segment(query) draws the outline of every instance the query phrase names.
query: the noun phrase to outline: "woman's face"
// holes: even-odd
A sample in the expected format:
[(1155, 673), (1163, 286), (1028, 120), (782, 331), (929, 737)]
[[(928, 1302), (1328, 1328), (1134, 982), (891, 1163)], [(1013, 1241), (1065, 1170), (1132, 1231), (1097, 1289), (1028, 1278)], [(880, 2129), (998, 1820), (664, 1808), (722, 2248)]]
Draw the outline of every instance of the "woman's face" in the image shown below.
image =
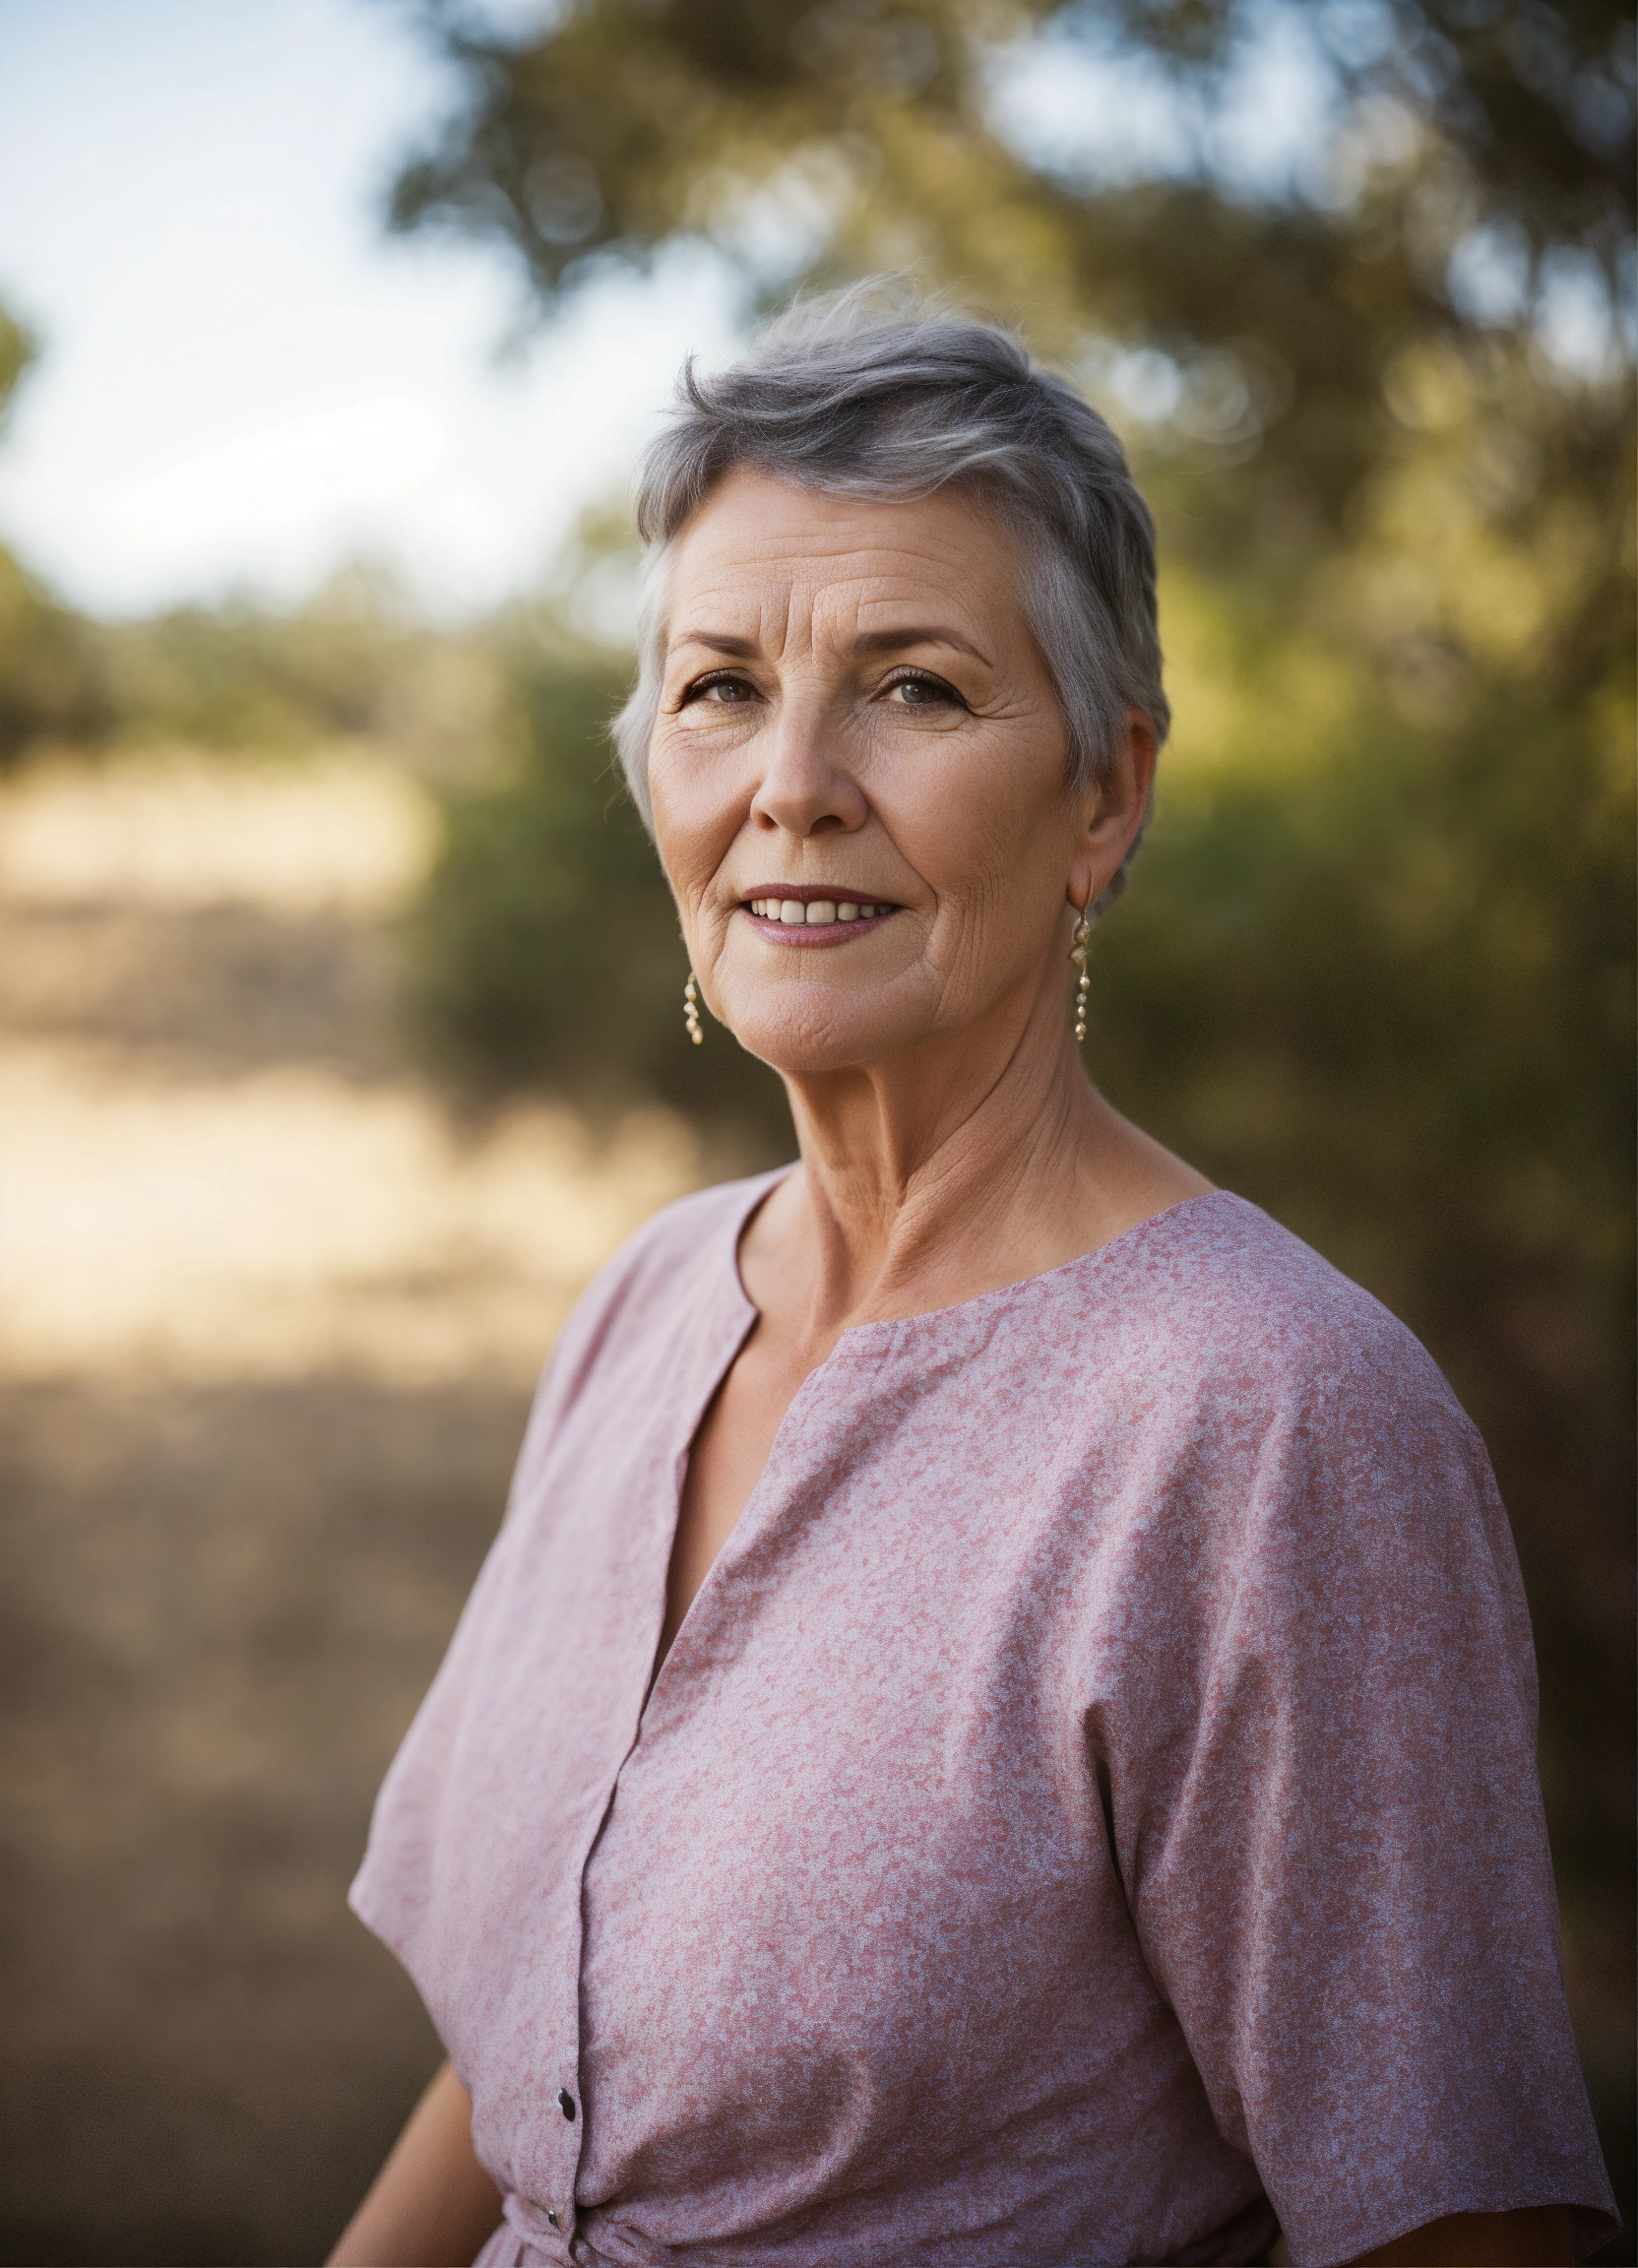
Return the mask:
[(1029, 1012), (1047, 986), (1068, 1020), (1067, 906), (1095, 897), (1112, 876), (1141, 818), (1153, 739), (1135, 723), (1122, 786), (1107, 797), (1068, 789), (1066, 732), (1051, 682), (1020, 608), (1018, 558), (1010, 536), (979, 505), (951, 494), (888, 503), (820, 496), (763, 474), (740, 471), (717, 488), (679, 537), (670, 570), (661, 700), (649, 759), (657, 838), (707, 1004), (750, 1050), (793, 1077), (878, 1061), (917, 1041)]

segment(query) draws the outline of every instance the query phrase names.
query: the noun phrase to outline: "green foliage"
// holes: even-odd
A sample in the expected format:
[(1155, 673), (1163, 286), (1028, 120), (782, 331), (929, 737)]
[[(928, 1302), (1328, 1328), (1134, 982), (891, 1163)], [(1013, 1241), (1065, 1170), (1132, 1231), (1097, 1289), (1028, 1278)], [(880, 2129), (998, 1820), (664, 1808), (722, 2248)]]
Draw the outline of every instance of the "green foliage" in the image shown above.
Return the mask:
[[(9, 551), (0, 546), (0, 765), (7, 763), (34, 738), (83, 734), (100, 728), (107, 713), (93, 639), (86, 625), (57, 605)], [(37, 347), (32, 336), (0, 304), (0, 436), (3, 432), (17, 388), (35, 358)]]
[[(838, 160), (832, 219), (835, 247), (877, 266), (893, 232), (944, 247), (987, 211), (1014, 236), (1033, 216), (1038, 251), (1066, 225), (1056, 186), (996, 132), (987, 98), (990, 62), (1007, 41), (1033, 35), (1075, 45), (1142, 51), (1207, 111), (1271, 12), (1253, 0), (843, 0), (802, 8), (768, 0), (602, 0), (552, 11), (541, 30), (516, 38), (485, 32), (455, 0), (423, 0), (416, 11), (458, 73), (461, 94), (436, 143), (404, 167), (391, 206), (398, 226), (440, 220), (505, 237), (548, 297), (601, 259), (640, 259), (679, 227), (697, 227), (736, 251), (746, 190), (770, 185), (798, 154), (824, 151)], [(1509, 220), (1538, 247), (1574, 240), (1615, 269), (1631, 215), (1632, 51), (1629, 12), (1605, 0), (1408, 0), (1372, 13), (1339, 0), (1306, 0), (1298, 12), (1351, 110), (1401, 103), (1420, 122), (1467, 221)], [(1188, 312), (1178, 263), (1215, 295), (1206, 250), (1234, 217), (1228, 199), (1199, 205), (1185, 182), (1176, 220), (1156, 207), (1151, 264), (1133, 259), (1120, 199), (1080, 200), (1069, 225), (1092, 252), (1083, 273), (1172, 322)], [(1320, 269), (1346, 264), (1354, 216), (1312, 214)], [(1004, 264), (974, 264), (982, 234), (963, 244), (966, 281), (1017, 283)], [(1181, 220), (1204, 219), (1209, 243), (1191, 243)]]
[[(214, 607), (186, 607), (142, 622), (94, 623), (60, 604), (11, 553), (0, 546), (0, 766), (48, 741), (94, 745), (132, 739), (181, 740), (218, 749), (289, 749), (340, 736), (384, 735), (434, 771), (458, 766), (463, 744), (488, 728), (499, 699), (498, 673), (487, 634), (434, 633), (418, 622), (390, 578), (361, 565), (343, 571), (307, 604), (284, 611), (242, 600)], [(13, 394), (37, 352), (32, 337), (0, 306), (0, 431)]]
[(7, 310), (0, 305), (0, 427), (4, 424), (19, 383), (38, 351), (32, 335)]
[(789, 1154), (789, 1120), (781, 1083), (716, 1024), (699, 1050), (687, 1041), (680, 1013), (687, 961), (672, 904), (647, 835), (610, 762), (607, 722), (629, 674), (621, 658), (566, 647), (537, 654), (520, 667), (517, 692), (523, 760), (503, 783), (452, 792), (446, 799), (445, 849), (413, 926), (420, 1013), (441, 1053), (480, 1086), (544, 1080), (595, 1104), (655, 1094), (776, 1156)]
[(37, 740), (94, 738), (106, 728), (111, 714), (101, 654), (94, 628), (58, 604), (7, 550), (0, 548), (0, 766), (10, 762)]
[[(1513, 1159), (1516, 1179), (1576, 1155), (1588, 1219), (1617, 1200), (1626, 1165), (1608, 1080), (1624, 1053), (1607, 1029), (1560, 1070), (1565, 1106), (1549, 1110), (1546, 1055), (1509, 1047), (1519, 985), (1491, 924), (1460, 947), (1454, 893), (1511, 890), (1521, 842), (1539, 862), (1519, 939), (1568, 938), (1624, 868), (1619, 803), (1587, 788), (1625, 705), (1632, 588), (1628, 463), (1629, 366), (1568, 378), (1533, 336), (1531, 274), (1574, 251), (1615, 284), (1630, 254), (1633, 42), (1624, 11), (1590, 0), (1402, 0), (1373, 35), (1365, 11), (1322, 0), (1295, 15), (1331, 75), (1330, 170), (1306, 192), (1250, 194), (1214, 172), (1203, 125), (1271, 11), (1230, 0), (851, 1), (795, 11), (762, 0), (586, 0), (515, 41), (487, 35), (438, 0), (421, 9), (463, 90), (436, 146), (404, 170), (393, 207), (398, 224), (458, 223), (510, 244), (547, 306), (608, 260), (640, 261), (677, 233), (703, 233), (764, 284), (745, 221), (803, 193), (808, 273), (818, 281), (902, 257), (1002, 302), (1107, 393), (1137, 347), (1161, 370), (1167, 406), (1127, 426), (1163, 525), (1163, 619), (1179, 726), (1155, 838), (1105, 948), (1150, 1035), (1193, 1033), (1143, 1104), (1342, 1250), (1362, 1219), (1394, 1224), (1357, 1265), (1461, 1356), (1462, 1329), (1434, 1313), (1454, 1127)], [(513, 784), (457, 811), (427, 954), (445, 1024), (507, 1077), (621, 1073), (679, 1093), (670, 917), (632, 816), (610, 788), (583, 678), (543, 664), (532, 692), (531, 753)], [(1052, 171), (1002, 137), (986, 109), (986, 71), (1019, 38), (1143, 57), (1198, 125), (1196, 162), (1117, 188)], [(1482, 327), (1465, 316), (1451, 262), (1462, 244), (1498, 229), (1523, 263), (1515, 304)], [(1385, 1119), (1417, 1197), (1380, 1206), (1312, 1115)], [(1190, 1023), (1211, 995), (1214, 907), (1242, 986), (1261, 969), (1269, 1031)], [(655, 974), (589, 963), (576, 893), (594, 873)], [(1571, 965), (1599, 999), (1618, 995), (1624, 947), (1607, 919)], [(1225, 1153), (1197, 1098), (1209, 1090), (1245, 1137)], [(1419, 1072), (1382, 1084), (1393, 1050), (1419, 1047)], [(1148, 1055), (1105, 1029), (1122, 1081)], [(1584, 1027), (1560, 1003), (1549, 1016), (1556, 1042)], [(1448, 929), (1438, 982), (1425, 965), (1440, 920)]]
[(304, 605), (280, 611), (241, 598), (212, 607), (182, 607), (151, 619), (99, 628), (98, 639), (110, 705), (122, 735), (181, 740), (220, 748), (290, 749), (321, 739), (388, 734), (414, 742), (415, 695), (429, 693), (428, 670), (465, 655), (470, 674), (484, 675), (483, 636), (438, 633), (421, 624), (390, 579), (361, 566), (345, 570)]
[[(883, 268), (911, 268), (1024, 319), (1038, 347), (1073, 357), (1094, 337), (1156, 348), (1244, 385), (1247, 411), (1219, 435), (1248, 469), (1239, 484), (1334, 521), (1376, 453), (1384, 371), (1409, 335), (1462, 331), (1452, 255), (1481, 240), (1523, 265), (1513, 322), (1523, 321), (1544, 259), (1581, 253), (1615, 286), (1632, 237), (1633, 44), (1628, 11), (1596, 0), (1406, 0), (1376, 13), (1335, 0), (593, 0), (553, 12), (542, 31), (515, 40), (482, 34), (454, 0), (422, 0), (417, 11), (454, 68), (461, 94), (435, 143), (403, 168), (390, 207), (395, 226), (464, 226), (507, 245), (546, 305), (612, 263), (640, 265), (675, 234), (706, 237), (765, 292)], [(1181, 133), (1210, 115), (1232, 72), (1281, 15), (1308, 39), (1333, 86), (1327, 164), (1309, 196), (1227, 194), (1199, 123), (1197, 161), (1164, 177), (1101, 187), (1036, 161), (998, 130), (989, 92), (996, 59), (1032, 41), (1055, 53), (1138, 53), (1174, 93)]]
[(289, 753), (346, 737), (389, 741), (405, 761), (435, 778), (457, 776), (494, 735), (498, 714), (509, 698), (498, 635), (487, 628), (438, 631), (417, 620), (390, 582), (364, 568), (347, 569), (303, 605), (280, 611), (242, 599), (175, 609), (149, 619), (112, 623), (89, 620), (58, 604), (10, 555), (0, 549), (0, 765), (49, 741), (106, 748), (137, 743), (179, 743), (231, 752)]

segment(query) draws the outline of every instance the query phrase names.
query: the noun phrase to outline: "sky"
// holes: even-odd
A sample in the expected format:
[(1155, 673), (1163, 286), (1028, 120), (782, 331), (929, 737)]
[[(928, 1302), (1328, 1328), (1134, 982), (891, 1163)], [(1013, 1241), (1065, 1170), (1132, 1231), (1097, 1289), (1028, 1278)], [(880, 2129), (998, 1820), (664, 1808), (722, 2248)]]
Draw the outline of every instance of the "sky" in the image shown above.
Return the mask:
[[(378, 216), (394, 163), (449, 100), (449, 84), (391, 0), (0, 0), (0, 297), (39, 337), (42, 351), (0, 440), (0, 536), (71, 603), (105, 614), (137, 613), (239, 587), (280, 602), (297, 599), (349, 556), (388, 563), (437, 611), (472, 612), (533, 586), (584, 508), (618, 496), (686, 351), (721, 357), (736, 339), (739, 301), (725, 269), (699, 251), (667, 257), (653, 280), (601, 284), (511, 355), (522, 296), (501, 251), (440, 239), (387, 239)], [(1000, 124), (1077, 168), (1089, 151), (1115, 171), (1171, 163), (1180, 127), (1153, 87), (1126, 83), (1116, 60), (1018, 56), (995, 74)], [(1289, 166), (1315, 122), (1301, 55), (1276, 42), (1242, 103), (1261, 165)], [(527, 17), (542, 0), (485, 0), (489, 16)], [(1288, 127), (1269, 141), (1270, 108)]]
[[(699, 248), (666, 254), (652, 278), (601, 282), (545, 328), (525, 325), (522, 289), (502, 250), (434, 237), (387, 238), (380, 218), (387, 182), (452, 96), (399, 0), (0, 0), (0, 297), (42, 344), (0, 440), (0, 536), (72, 604), (126, 615), (239, 589), (278, 602), (297, 600), (351, 557), (391, 566), (435, 612), (474, 613), (537, 586), (583, 510), (620, 497), (686, 352), (721, 359), (738, 339), (742, 299), (726, 266)], [(1000, 52), (991, 71), (991, 113), (1001, 131), (1073, 177), (1128, 177), (1205, 163), (1244, 194), (1304, 194), (1323, 168), (1329, 96), (1307, 0), (1261, 0), (1258, 32), (1208, 119), (1181, 107), (1151, 65), (1090, 35)], [(1593, 369), (1606, 351), (1609, 318), (1600, 285), (1565, 266), (1544, 292), (1542, 318), (1569, 365)], [(1509, 320), (1518, 282), (1507, 244), (1477, 241), (1460, 249), (1452, 289), (1474, 320)], [(1363, 38), (1392, 29), (1382, 0), (1330, 0)], [(1115, 364), (1107, 407), (1120, 419), (1156, 413), (1142, 387), (1122, 389)], [(550, 0), (481, 0), (489, 18), (528, 20)]]
[(392, 563), (429, 604), (454, 613), (483, 607), (533, 583), (584, 508), (618, 493), (686, 350), (725, 353), (735, 335), (736, 301), (724, 273), (700, 255), (670, 259), (655, 282), (602, 286), (520, 353), (500, 355), (522, 302), (502, 255), (449, 242), (386, 239), (377, 216), (394, 161), (448, 99), (447, 84), (387, 0), (0, 0), (0, 297), (41, 340), (0, 446), (0, 537), (75, 605), (128, 614), (242, 586), (289, 601), (351, 555)]

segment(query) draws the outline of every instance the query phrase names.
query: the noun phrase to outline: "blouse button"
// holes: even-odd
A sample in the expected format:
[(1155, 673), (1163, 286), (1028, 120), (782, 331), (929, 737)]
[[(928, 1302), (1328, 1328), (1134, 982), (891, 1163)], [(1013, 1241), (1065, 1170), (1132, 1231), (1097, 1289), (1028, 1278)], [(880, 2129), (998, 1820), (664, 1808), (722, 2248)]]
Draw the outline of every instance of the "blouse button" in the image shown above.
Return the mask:
[(557, 2104), (565, 2119), (572, 2122), (576, 2115), (576, 2106), (573, 2098), (567, 2090), (560, 2089), (556, 2097)]

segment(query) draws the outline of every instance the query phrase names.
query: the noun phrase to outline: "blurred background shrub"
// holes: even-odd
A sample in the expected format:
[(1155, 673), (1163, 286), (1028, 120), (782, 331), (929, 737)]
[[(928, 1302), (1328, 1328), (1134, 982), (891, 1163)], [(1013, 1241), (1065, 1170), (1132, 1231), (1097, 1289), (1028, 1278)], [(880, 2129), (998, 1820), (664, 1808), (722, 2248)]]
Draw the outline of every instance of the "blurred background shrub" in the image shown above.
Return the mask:
[(792, 1135), (782, 1083), (713, 1023), (710, 1047), (679, 1045), (684, 966), (675, 912), (647, 834), (609, 761), (608, 721), (630, 685), (630, 659), (568, 646), (537, 621), (513, 676), (518, 752), (502, 780), (447, 791), (443, 848), (411, 923), (413, 1003), (435, 1059), (480, 1094), (544, 1083), (601, 1114), (647, 1096), (694, 1116), (725, 1170), (791, 1155)]

